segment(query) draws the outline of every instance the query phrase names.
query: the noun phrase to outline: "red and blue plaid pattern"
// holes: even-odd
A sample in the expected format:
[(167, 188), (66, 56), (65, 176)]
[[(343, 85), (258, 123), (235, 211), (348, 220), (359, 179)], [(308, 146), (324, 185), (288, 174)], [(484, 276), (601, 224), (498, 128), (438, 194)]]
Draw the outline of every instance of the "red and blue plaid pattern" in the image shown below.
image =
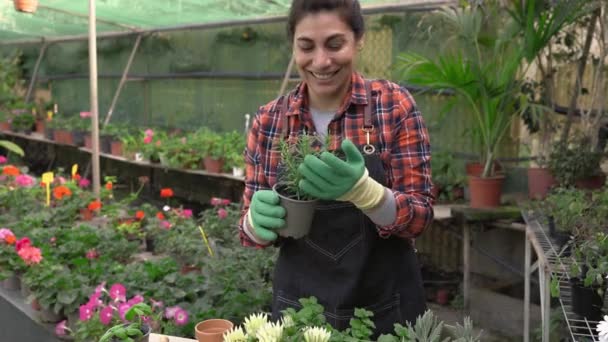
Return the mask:
[[(397, 220), (392, 226), (377, 226), (379, 234), (384, 237), (394, 235), (406, 238), (414, 238), (423, 232), (433, 219), (433, 197), (431, 193), (430, 143), (428, 133), (422, 117), (408, 91), (396, 84), (385, 80), (370, 80), (372, 92), (372, 123), (375, 129), (370, 136), (370, 142), (380, 154), (386, 173), (387, 185), (394, 193), (397, 206)], [(271, 188), (277, 180), (277, 169), (280, 159), (280, 155), (276, 143), (282, 136), (279, 103), (279, 98), (259, 108), (249, 133), (245, 154), (246, 170), (243, 217), (248, 210), (253, 193), (258, 190)], [(367, 104), (365, 81), (360, 74), (353, 73), (351, 90), (327, 128), (331, 151), (339, 147), (342, 139), (347, 138), (358, 146), (367, 144), (367, 137), (362, 129), (364, 124), (364, 109)], [(310, 134), (316, 131), (308, 107), (306, 97), (306, 84), (302, 83), (281, 100), (283, 104), (288, 106), (286, 113), (288, 117), (290, 135), (296, 135), (305, 131)], [(246, 246), (259, 246), (243, 232), (243, 219), (241, 219), (240, 234), (242, 244)]]

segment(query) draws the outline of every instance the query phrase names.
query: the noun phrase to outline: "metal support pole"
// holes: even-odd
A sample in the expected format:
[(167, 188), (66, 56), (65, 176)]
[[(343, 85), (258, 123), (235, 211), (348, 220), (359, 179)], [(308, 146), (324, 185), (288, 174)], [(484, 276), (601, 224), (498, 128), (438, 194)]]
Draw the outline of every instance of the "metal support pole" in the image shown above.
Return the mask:
[(25, 98), (25, 102), (29, 104), (31, 96), (32, 95), (33, 89), (37, 81), (37, 77), (39, 69), (39, 67), (43, 58), (45, 54), (48, 43), (44, 42), (41, 47), (32, 75), (31, 79), (30, 80)]
[(104, 127), (107, 125), (112, 115), (116, 105), (119, 96), (126, 81), (128, 73), (132, 64), (135, 55), (137, 51), (141, 41), (142, 36), (140, 33), (137, 37), (126, 65), (124, 69), (117, 89), (115, 93), (110, 107), (104, 121), (103, 126)]
[(464, 312), (469, 314), (470, 304), (470, 242), (470, 227), (465, 219), (463, 222), (463, 290)]
[(550, 342), (550, 304), (551, 306), (550, 299), (550, 290), (551, 274), (545, 265), (540, 271), (544, 274), (545, 282), (542, 291), (543, 291), (542, 295), (544, 298), (544, 305), (542, 308), (543, 311), (542, 316), (542, 327), (543, 335), (542, 342)]
[(525, 235), (525, 279), (524, 286), (525, 284), (524, 293), (524, 311), (523, 315), (524, 323), (524, 333), (523, 331), (524, 342), (529, 342), (530, 318), (530, 289), (531, 267), (530, 268), (531, 260), (531, 245), (528, 239), (528, 235)]
[(91, 116), (92, 120), (92, 158), (93, 190), (98, 200), (100, 196), (100, 169), (99, 146), (99, 135), (98, 100), (97, 66), (96, 22), (95, 0), (89, 0), (89, 63), (90, 85)]

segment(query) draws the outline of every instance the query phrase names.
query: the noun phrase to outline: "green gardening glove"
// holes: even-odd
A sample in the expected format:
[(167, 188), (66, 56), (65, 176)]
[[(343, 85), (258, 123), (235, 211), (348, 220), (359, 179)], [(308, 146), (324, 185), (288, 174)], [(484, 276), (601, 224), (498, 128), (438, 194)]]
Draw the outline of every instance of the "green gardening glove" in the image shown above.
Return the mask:
[(273, 190), (260, 190), (255, 192), (252, 198), (248, 215), (248, 223), (253, 229), (256, 236), (266, 241), (272, 241), (277, 238), (277, 234), (274, 230), (284, 228), (285, 224), (285, 210), (279, 203), (279, 197)]
[(341, 145), (343, 151), (346, 157), (346, 162), (340, 159), (332, 153), (324, 152), (318, 158), (312, 155), (305, 156), (304, 161), (299, 167), (298, 170), (304, 179), (300, 181), (299, 186), (301, 190), (310, 195), (321, 199), (330, 200), (334, 200), (345, 194), (352, 189), (364, 174), (366, 169), (364, 159), (356, 146), (349, 139), (344, 139)]

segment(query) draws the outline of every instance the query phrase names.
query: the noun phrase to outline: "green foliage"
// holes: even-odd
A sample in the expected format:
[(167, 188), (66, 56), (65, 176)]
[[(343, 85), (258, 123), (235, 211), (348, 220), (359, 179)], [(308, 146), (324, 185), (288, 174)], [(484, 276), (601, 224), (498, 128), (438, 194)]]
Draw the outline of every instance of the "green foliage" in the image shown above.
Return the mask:
[(594, 150), (587, 140), (581, 140), (570, 146), (564, 143), (560, 143), (556, 144), (549, 157), (549, 161), (548, 165), (552, 174), (562, 186), (569, 186), (574, 185), (576, 181), (582, 179), (597, 175), (601, 173), (600, 162), (603, 156), (601, 152)]
[(553, 217), (557, 231), (569, 233), (586, 226), (587, 214), (591, 208), (591, 204), (585, 191), (572, 188), (558, 188), (548, 195), (544, 202), (544, 206), (545, 214)]
[(4, 140), (0, 140), (0, 147), (5, 149), (22, 157), (25, 155), (25, 154), (22, 148), (16, 144), (10, 141)]
[(13, 130), (18, 131), (32, 131), (33, 126), (35, 122), (35, 116), (30, 113), (25, 112), (25, 113), (18, 114), (13, 117), (11, 124)]
[(604, 231), (597, 231), (582, 241), (577, 241), (573, 249), (572, 258), (572, 263), (570, 267), (572, 277), (580, 277), (586, 287), (595, 287), (601, 295), (605, 289), (606, 278), (608, 275), (608, 233)]
[(299, 190), (299, 183), (302, 179), (302, 176), (298, 170), (298, 168), (303, 161), (306, 155), (312, 155), (319, 156), (322, 152), (319, 147), (321, 143), (318, 136), (315, 135), (301, 134), (292, 142), (286, 139), (282, 139), (278, 141), (278, 149), (280, 153), (281, 159), (279, 167), (281, 176), (278, 181), (281, 185), (280, 189), (287, 196), (295, 199), (302, 200), (312, 199), (310, 196)]
[(117, 325), (116, 325), (107, 330), (105, 334), (100, 338), (99, 342), (109, 342), (115, 339), (122, 341), (137, 341), (137, 339), (145, 335), (143, 333), (149, 333), (149, 327), (144, 326), (143, 320), (144, 316), (151, 316), (153, 312), (150, 306), (144, 303), (139, 303), (132, 306), (125, 314), (125, 320), (133, 322)]

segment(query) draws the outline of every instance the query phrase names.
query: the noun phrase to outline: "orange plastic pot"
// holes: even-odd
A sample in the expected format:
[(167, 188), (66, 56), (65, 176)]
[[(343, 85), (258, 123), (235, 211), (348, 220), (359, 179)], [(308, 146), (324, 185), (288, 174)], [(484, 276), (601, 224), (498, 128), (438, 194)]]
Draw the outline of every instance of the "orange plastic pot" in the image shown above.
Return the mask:
[(195, 335), (198, 342), (223, 342), (223, 334), (229, 330), (233, 328), (233, 323), (227, 320), (221, 319), (210, 319), (198, 323), (195, 327)]

